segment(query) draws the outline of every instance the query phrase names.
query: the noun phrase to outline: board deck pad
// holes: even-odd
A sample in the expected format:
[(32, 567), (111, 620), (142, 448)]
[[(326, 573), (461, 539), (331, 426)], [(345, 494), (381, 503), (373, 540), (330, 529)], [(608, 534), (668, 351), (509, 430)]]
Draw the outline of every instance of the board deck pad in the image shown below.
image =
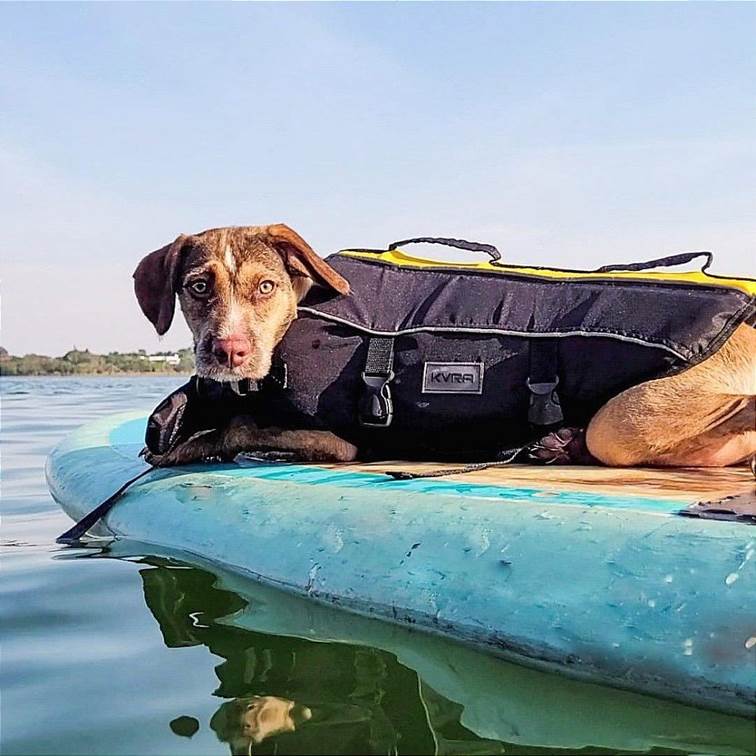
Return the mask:
[[(496, 467), (445, 476), (443, 480), (480, 485), (542, 489), (549, 492), (570, 491), (591, 494), (661, 498), (685, 504), (701, 502), (715, 502), (734, 496), (754, 494), (755, 480), (748, 467), (667, 469), (661, 468), (611, 468), (594, 466), (534, 465), (515, 464), (503, 467)], [(416, 473), (436, 472), (460, 467), (454, 464), (422, 463), (392, 461), (384, 462), (331, 465), (331, 469), (379, 474), (385, 474), (389, 471)]]

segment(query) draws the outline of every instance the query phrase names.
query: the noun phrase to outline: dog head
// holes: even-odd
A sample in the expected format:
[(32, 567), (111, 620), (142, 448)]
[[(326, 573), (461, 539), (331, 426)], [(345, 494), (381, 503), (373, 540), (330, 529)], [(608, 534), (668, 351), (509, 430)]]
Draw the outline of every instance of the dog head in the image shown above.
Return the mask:
[(297, 304), (313, 284), (326, 286), (345, 296), (350, 291), (348, 282), (319, 257), (301, 237), (285, 224), (220, 228), (188, 236), (182, 235), (170, 244), (149, 254), (141, 261), (134, 274), (136, 295), (142, 310), (161, 336), (167, 331), (173, 319), (176, 295), (193, 336), (198, 375), (221, 381), (262, 378), (269, 373), (273, 351), (296, 316)]

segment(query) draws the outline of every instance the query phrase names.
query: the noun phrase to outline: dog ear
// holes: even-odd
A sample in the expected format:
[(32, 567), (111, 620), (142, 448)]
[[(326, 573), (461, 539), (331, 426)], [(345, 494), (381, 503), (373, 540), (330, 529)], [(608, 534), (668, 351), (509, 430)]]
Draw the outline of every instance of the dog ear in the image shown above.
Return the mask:
[(144, 314), (153, 325), (159, 335), (165, 334), (169, 328), (173, 319), (175, 308), (175, 299), (181, 254), (189, 237), (182, 234), (173, 242), (149, 254), (141, 260), (133, 275), (135, 292), (139, 304)]
[(317, 283), (331, 288), (343, 295), (347, 295), (350, 291), (349, 282), (338, 273), (319, 256), (298, 234), (285, 224), (274, 224), (264, 228), (264, 232), (279, 251), (291, 275), (295, 277), (306, 277)]

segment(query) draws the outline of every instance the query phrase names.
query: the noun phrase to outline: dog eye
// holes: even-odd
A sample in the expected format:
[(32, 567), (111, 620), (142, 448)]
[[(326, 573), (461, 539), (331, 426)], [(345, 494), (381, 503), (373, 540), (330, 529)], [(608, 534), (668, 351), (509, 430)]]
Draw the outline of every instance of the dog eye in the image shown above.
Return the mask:
[(264, 295), (270, 294), (274, 290), (275, 286), (275, 282), (268, 280), (264, 280), (259, 283), (258, 288), (259, 292)]
[(196, 280), (189, 285), (190, 290), (196, 295), (203, 296), (207, 294), (209, 289), (207, 282), (203, 280)]

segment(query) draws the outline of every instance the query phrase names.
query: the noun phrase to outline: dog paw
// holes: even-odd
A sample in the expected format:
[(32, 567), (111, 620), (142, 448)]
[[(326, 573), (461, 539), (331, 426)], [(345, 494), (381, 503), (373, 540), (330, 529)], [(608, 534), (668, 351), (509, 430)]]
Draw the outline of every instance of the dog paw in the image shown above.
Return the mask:
[(207, 453), (200, 453), (204, 450), (195, 449), (188, 446), (180, 446), (163, 454), (154, 454), (147, 449), (143, 449), (140, 455), (146, 462), (154, 467), (162, 468), (203, 462), (205, 463), (225, 461), (220, 456)]
[(580, 428), (565, 427), (548, 434), (529, 447), (528, 454), (531, 460), (547, 464), (595, 464), (596, 460), (589, 454), (585, 440), (585, 430)]
[(154, 467), (159, 467), (163, 455), (159, 455), (152, 452), (146, 447), (143, 447), (140, 452), (138, 456), (144, 460), (148, 464)]
[(174, 455), (170, 453), (162, 454), (156, 454), (144, 448), (140, 454), (144, 461), (154, 467), (168, 467), (182, 463), (175, 459)]

